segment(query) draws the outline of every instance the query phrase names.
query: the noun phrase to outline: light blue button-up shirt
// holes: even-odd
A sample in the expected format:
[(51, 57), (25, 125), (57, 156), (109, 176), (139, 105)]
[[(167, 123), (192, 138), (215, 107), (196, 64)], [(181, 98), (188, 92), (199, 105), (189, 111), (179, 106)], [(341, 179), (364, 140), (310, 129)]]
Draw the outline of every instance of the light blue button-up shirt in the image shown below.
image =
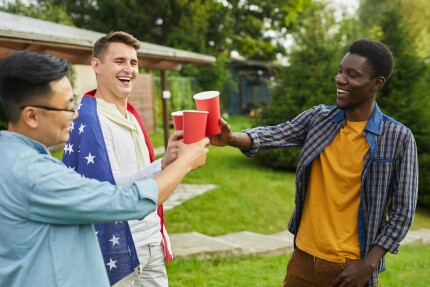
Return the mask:
[(0, 287), (81, 286), (110, 286), (92, 223), (120, 221), (132, 219), (140, 219), (156, 209), (158, 189), (154, 179), (147, 179), (126, 187), (115, 186), (108, 183), (90, 179), (83, 179), (79, 174), (65, 167), (62, 162), (52, 157), (46, 147), (38, 142), (13, 132), (0, 131)]

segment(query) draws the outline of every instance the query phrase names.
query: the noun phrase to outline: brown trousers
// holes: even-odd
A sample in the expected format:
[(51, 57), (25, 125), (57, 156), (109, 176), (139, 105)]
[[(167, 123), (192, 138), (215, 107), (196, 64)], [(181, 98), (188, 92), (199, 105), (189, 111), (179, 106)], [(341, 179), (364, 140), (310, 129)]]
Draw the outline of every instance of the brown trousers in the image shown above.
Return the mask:
[(297, 248), (296, 247), (287, 265), (287, 273), (283, 283), (283, 287), (329, 287), (334, 280), (344, 269), (346, 263), (334, 263), (313, 256)]

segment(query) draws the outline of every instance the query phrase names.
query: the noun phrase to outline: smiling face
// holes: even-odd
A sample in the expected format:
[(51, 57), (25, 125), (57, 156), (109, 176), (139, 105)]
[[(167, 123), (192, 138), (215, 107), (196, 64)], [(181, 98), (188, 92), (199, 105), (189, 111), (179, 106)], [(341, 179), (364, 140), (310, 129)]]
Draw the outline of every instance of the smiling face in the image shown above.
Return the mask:
[(338, 74), (336, 75), (335, 80), (337, 89), (336, 98), (336, 102), (338, 107), (346, 111), (346, 119), (362, 121), (367, 120), (370, 116), (373, 110), (377, 90), (384, 84), (384, 77), (373, 77), (373, 68), (367, 64), (367, 60), (365, 57), (354, 54), (347, 53), (340, 62)]
[[(33, 109), (38, 116), (37, 126), (34, 132), (37, 134), (35, 139), (40, 141), (48, 147), (67, 142), (69, 138), (70, 127), (73, 120), (77, 118), (78, 114), (77, 112), (47, 110), (39, 108), (34, 108), (30, 106), (26, 109)], [(62, 79), (51, 82), (51, 96), (45, 101), (37, 103), (38, 104), (56, 108), (74, 110), (75, 98), (70, 81), (67, 77), (63, 77)]]
[(97, 88), (100, 93), (102, 98), (107, 101), (112, 103), (125, 102), (132, 89), (133, 81), (137, 78), (138, 72), (138, 64), (137, 53), (134, 47), (118, 42), (112, 42), (100, 59), (95, 58), (92, 60), (92, 64), (97, 76)]

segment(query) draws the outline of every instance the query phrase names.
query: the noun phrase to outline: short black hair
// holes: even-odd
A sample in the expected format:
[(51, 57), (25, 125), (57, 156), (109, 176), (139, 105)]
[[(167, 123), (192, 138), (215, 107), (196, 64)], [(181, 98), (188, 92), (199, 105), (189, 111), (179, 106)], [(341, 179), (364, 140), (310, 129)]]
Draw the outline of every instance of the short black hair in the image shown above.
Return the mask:
[(9, 122), (17, 122), (19, 118), (21, 111), (20, 107), (33, 103), (41, 98), (49, 98), (52, 92), (50, 84), (52, 81), (59, 80), (69, 75), (70, 69), (70, 65), (66, 60), (44, 53), (36, 53), (24, 51), (19, 51), (7, 57), (0, 62), (0, 99), (5, 115)]
[(393, 68), (394, 63), (394, 59), (391, 51), (387, 46), (380, 42), (367, 39), (361, 39), (352, 43), (348, 48), (348, 52), (352, 54), (356, 54), (365, 57), (367, 60), (368, 65), (372, 67), (373, 71), (372, 77), (376, 77), (383, 76), (387, 81), (390, 76)]

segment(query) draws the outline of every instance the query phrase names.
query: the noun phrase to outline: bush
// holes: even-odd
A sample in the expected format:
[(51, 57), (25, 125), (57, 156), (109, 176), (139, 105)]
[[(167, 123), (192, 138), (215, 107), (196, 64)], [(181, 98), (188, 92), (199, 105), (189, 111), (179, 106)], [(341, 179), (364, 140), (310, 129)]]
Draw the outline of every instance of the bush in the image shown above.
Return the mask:
[(395, 66), (391, 77), (378, 97), (378, 101), (382, 110), (411, 129), (415, 137), (418, 150), (419, 176), (419, 192), (418, 201), (420, 205), (430, 206), (430, 147), (428, 143), (430, 139), (430, 128), (428, 124), (430, 120), (430, 102), (429, 85), (428, 80), (430, 76), (430, 67), (428, 62), (417, 56), (416, 48), (414, 47), (410, 32), (404, 20), (402, 11), (396, 7), (389, 10), (384, 13), (380, 23), (383, 32), (381, 41), (389, 46), (392, 51), (395, 58)]

